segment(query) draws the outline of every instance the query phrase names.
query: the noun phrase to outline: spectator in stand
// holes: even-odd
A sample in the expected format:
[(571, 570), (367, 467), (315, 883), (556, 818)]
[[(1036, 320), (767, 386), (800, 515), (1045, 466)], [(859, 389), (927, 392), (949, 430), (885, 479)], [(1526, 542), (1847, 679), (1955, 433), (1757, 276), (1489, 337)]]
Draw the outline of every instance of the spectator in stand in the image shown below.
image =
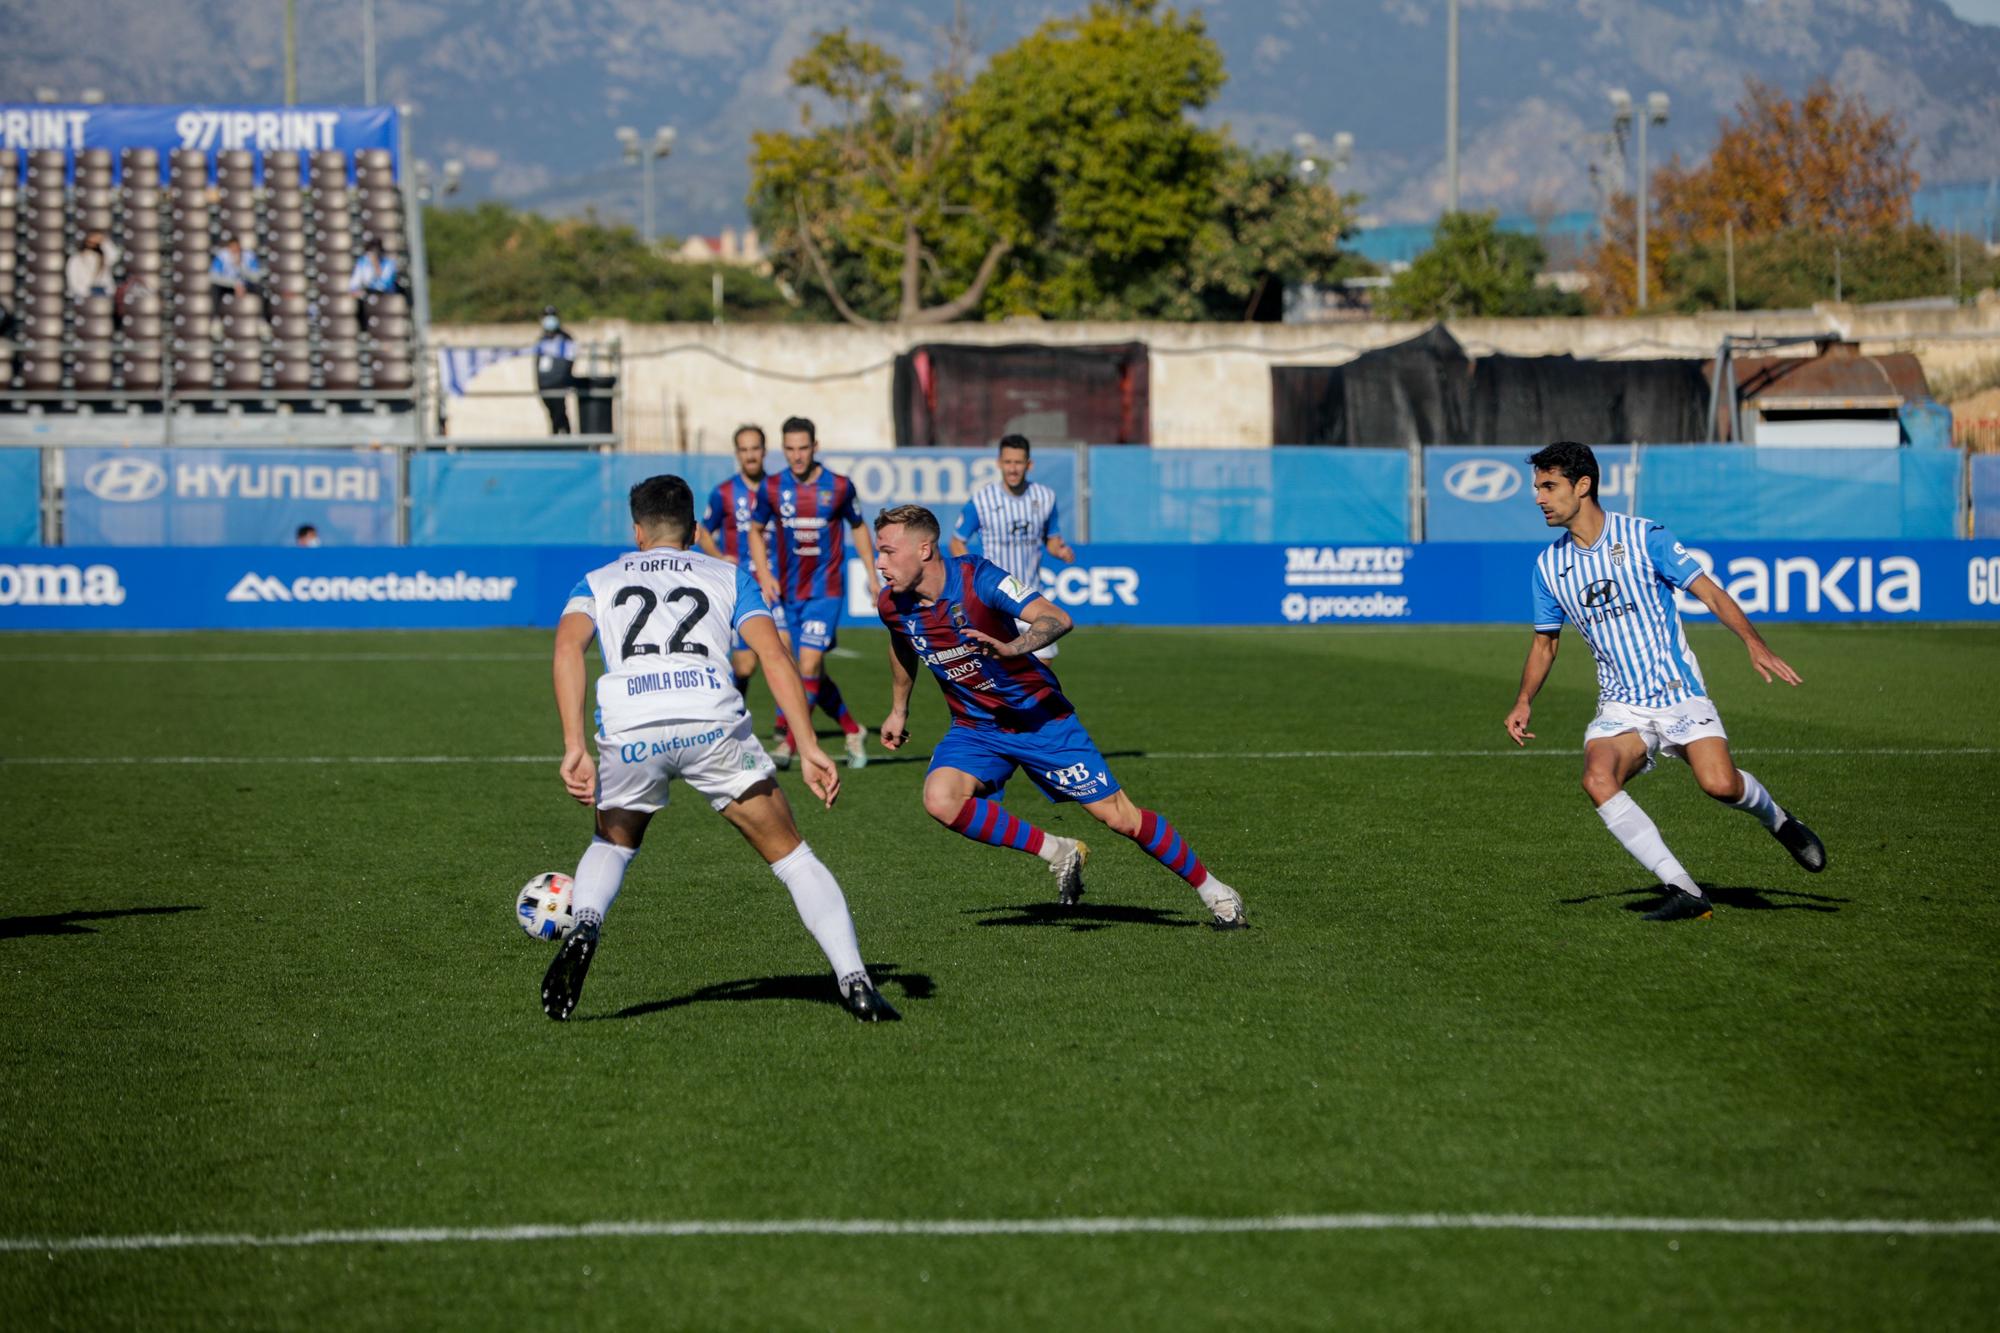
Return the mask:
[(120, 256), (117, 247), (106, 239), (102, 232), (92, 231), (86, 235), (82, 247), (68, 259), (65, 269), (66, 285), (71, 300), (80, 302), (92, 295), (112, 295), (116, 286), (114, 268)]
[(265, 270), (254, 251), (244, 247), (240, 239), (232, 235), (213, 259), (210, 270), (211, 290), (218, 302), (231, 301), (238, 296), (249, 294), (261, 296)]
[(350, 294), (361, 297), (369, 293), (386, 293), (398, 290), (400, 279), (400, 270), (395, 260), (385, 256), (380, 241), (369, 239), (363, 254), (355, 263), (351, 273), (347, 289)]
[(301, 525), (296, 529), (295, 538), (295, 545), (304, 548), (315, 548), (322, 544), (316, 527), (310, 523)]
[(573, 370), (577, 347), (574, 339), (562, 326), (555, 306), (546, 306), (542, 321), (542, 336), (535, 345), (537, 386), (549, 418), (551, 435), (572, 433), (567, 411), (567, 396), (573, 380)]

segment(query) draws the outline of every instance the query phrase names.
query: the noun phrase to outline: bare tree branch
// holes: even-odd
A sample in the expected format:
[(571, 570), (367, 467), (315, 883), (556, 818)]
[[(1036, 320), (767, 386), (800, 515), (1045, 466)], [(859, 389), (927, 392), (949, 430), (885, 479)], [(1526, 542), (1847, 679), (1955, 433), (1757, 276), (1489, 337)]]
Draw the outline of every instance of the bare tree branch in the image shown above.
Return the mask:
[(860, 315), (850, 307), (839, 290), (822, 255), (812, 239), (811, 232), (806, 220), (802, 200), (794, 200), (801, 241), (819, 277), (821, 284), (840, 315), (850, 323), (863, 327), (873, 327), (875, 322)]
[(1011, 242), (1004, 240), (995, 243), (986, 254), (971, 285), (956, 298), (942, 305), (919, 311), (907, 318), (907, 323), (926, 324), (950, 322), (974, 308), (981, 299), (1001, 260), (1012, 248)]

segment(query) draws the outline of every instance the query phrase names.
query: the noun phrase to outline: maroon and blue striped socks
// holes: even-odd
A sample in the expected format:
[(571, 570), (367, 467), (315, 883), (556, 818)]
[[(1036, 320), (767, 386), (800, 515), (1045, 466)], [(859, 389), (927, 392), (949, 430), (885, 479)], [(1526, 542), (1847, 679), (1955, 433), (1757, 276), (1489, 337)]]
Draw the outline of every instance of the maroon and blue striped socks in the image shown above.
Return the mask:
[(1042, 854), (1046, 835), (1042, 830), (1012, 815), (996, 802), (974, 797), (966, 800), (949, 826), (955, 832), (970, 839), (992, 845), (1026, 852), (1038, 856)]
[(1146, 852), (1198, 890), (1209, 878), (1209, 872), (1180, 833), (1163, 817), (1152, 811), (1141, 809), (1139, 829), (1132, 839)]

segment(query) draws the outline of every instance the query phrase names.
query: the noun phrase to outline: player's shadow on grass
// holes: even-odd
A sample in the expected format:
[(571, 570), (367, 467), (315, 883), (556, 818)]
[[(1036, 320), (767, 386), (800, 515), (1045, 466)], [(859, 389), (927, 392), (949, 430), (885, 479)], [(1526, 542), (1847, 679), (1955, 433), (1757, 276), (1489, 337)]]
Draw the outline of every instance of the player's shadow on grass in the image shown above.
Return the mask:
[(0, 918), (0, 939), (19, 938), (31, 936), (82, 935), (97, 933), (93, 928), (79, 923), (135, 916), (164, 915), (203, 910), (200, 905), (169, 905), (100, 910), (83, 910), (56, 914), (8, 917)]
[[(1850, 899), (1804, 892), (1745, 886), (1724, 886), (1701, 884), (1702, 889), (1716, 905), (1732, 909), (1759, 911), (1805, 911), (1819, 913), (1837, 913)], [(1634, 913), (1645, 913), (1659, 907), (1667, 898), (1658, 885), (1653, 885), (1559, 900), (1564, 906), (1619, 900), (1623, 910)]]
[(983, 927), (1057, 927), (1079, 932), (1100, 930), (1119, 925), (1140, 925), (1170, 928), (1197, 928), (1205, 923), (1172, 912), (1144, 906), (1082, 903), (1072, 906), (1046, 901), (965, 909), (963, 914), (982, 917), (977, 924)]
[[(839, 1007), (840, 1001), (830, 974), (823, 972), (735, 980), (706, 986), (685, 995), (632, 1005), (610, 1014), (584, 1016), (580, 1022), (638, 1018), (699, 1003), (751, 1001), (803, 1001)], [(935, 992), (935, 983), (927, 973), (903, 971), (892, 963), (869, 963), (869, 973), (877, 986), (894, 1000), (928, 1000)]]

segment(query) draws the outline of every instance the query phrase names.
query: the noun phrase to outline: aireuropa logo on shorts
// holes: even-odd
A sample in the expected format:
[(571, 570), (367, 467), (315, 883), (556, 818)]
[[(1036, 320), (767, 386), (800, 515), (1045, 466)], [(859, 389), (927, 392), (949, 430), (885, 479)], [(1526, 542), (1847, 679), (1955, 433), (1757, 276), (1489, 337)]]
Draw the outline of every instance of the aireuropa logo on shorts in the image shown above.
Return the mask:
[(125, 602), (127, 594), (114, 567), (99, 564), (81, 567), (73, 564), (0, 564), (0, 606), (118, 606)]
[(1294, 591), (1284, 597), (1280, 607), (1281, 613), (1288, 622), (1316, 624), (1323, 621), (1368, 620), (1404, 618), (1412, 614), (1409, 597), (1378, 592), (1356, 596), (1311, 596)]
[(427, 572), (365, 576), (303, 576), (287, 580), (250, 571), (243, 575), (224, 598), (231, 603), (310, 602), (511, 602), (518, 580), (513, 577), (481, 577), (461, 570), (448, 575), (433, 575)]
[(1408, 546), (1369, 546), (1315, 547), (1286, 547), (1285, 586), (1290, 587), (1339, 586), (1400, 586), (1404, 581), (1404, 568), (1414, 549)]

